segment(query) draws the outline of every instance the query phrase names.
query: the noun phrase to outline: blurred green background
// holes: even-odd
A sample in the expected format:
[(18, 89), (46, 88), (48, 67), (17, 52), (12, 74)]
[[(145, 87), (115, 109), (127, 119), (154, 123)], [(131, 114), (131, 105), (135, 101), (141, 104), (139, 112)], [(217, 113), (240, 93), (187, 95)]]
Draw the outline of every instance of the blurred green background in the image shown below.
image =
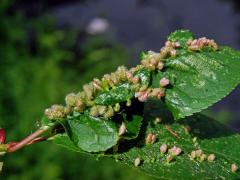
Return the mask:
[[(11, 10), (15, 1), (2, 0), (0, 4), (0, 85), (0, 127), (7, 129), (7, 141), (19, 140), (36, 129), (39, 125), (39, 120), (43, 113), (44, 109), (52, 104), (63, 103), (66, 94), (72, 92), (77, 92), (81, 89), (82, 85), (95, 77), (99, 77), (105, 73), (113, 71), (118, 66), (123, 64), (126, 65), (136, 64), (137, 57), (132, 51), (139, 53), (136, 49), (146, 49), (142, 44), (155, 44), (159, 47), (165, 38), (165, 34), (169, 33), (170, 29), (165, 29), (164, 34), (164, 38), (160, 37), (159, 43), (154, 36), (145, 41), (135, 40), (133, 36), (139, 32), (135, 29), (132, 30), (132, 35), (127, 37), (127, 41), (117, 39), (113, 34), (107, 35), (103, 33), (97, 33), (94, 25), (88, 27), (90, 28), (82, 27), (64, 26), (64, 28), (57, 26), (54, 18), (50, 15), (33, 16), (25, 13), (18, 9)], [(103, 159), (97, 160), (92, 157), (75, 153), (46, 142), (40, 143), (4, 157), (4, 167), (0, 179), (13, 180), (59, 180), (64, 179), (77, 180), (81, 179), (86, 180), (124, 180), (130, 180), (134, 179), (143, 180), (149, 180), (154, 178), (115, 162), (111, 159)], [(232, 114), (227, 109), (216, 114), (209, 110), (205, 111), (205, 113), (215, 117), (219, 117), (220, 121), (226, 123), (228, 119), (231, 119)], [(130, 40), (136, 42), (131, 50), (128, 45)], [(137, 5), (139, 6), (150, 1), (138, 0)], [(172, 29), (176, 29), (178, 22), (172, 24)], [(157, 19), (151, 18), (146, 21), (151, 22), (157, 21)], [(163, 28), (154, 24), (152, 29)], [(141, 37), (145, 38), (145, 34), (140, 33)], [(146, 36), (153, 34), (149, 31)], [(126, 33), (119, 34), (126, 37)], [(115, 32), (114, 27), (110, 32)], [(160, 24), (164, 21), (160, 18)], [(100, 25), (105, 22), (101, 20)], [(104, 28), (97, 31), (104, 31)], [(153, 48), (149, 45), (148, 49)], [(95, 21), (96, 24), (100, 23)]]

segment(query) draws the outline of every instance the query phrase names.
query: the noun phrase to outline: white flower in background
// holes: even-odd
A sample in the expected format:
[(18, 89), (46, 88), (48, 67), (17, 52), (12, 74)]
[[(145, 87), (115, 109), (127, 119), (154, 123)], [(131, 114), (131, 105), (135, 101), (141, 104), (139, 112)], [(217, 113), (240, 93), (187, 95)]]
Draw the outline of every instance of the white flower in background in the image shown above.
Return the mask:
[(90, 34), (101, 34), (105, 32), (107, 32), (105, 31), (109, 28), (109, 24), (108, 20), (107, 20), (103, 18), (97, 18), (99, 17), (92, 19), (87, 26), (86, 31)]

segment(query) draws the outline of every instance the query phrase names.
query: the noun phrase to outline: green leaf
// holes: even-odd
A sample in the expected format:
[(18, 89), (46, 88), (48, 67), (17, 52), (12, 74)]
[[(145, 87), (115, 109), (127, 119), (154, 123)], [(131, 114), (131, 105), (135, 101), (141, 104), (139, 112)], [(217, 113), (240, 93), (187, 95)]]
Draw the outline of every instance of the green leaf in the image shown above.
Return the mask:
[(118, 130), (115, 123), (111, 121), (100, 118), (97, 118), (91, 117), (87, 115), (82, 115), (78, 116), (74, 116), (70, 118), (67, 119), (67, 125), (65, 125), (65, 127), (70, 138), (74, 143), (78, 147), (84, 151), (89, 152), (96, 152), (105, 151), (117, 144), (119, 138), (118, 134)]
[[(236, 179), (240, 178), (240, 170), (235, 173), (231, 172), (231, 164), (235, 163), (240, 166), (240, 135), (235, 134), (227, 128), (218, 122), (211, 119), (203, 115), (199, 114), (186, 118), (181, 121), (174, 121), (170, 114), (166, 109), (156, 102), (150, 102), (146, 105), (145, 114), (145, 125), (142, 127), (142, 131), (137, 140), (125, 142), (119, 145), (119, 153), (117, 158), (121, 162), (130, 166), (141, 170), (155, 177), (166, 179)], [(175, 158), (175, 160), (169, 163), (166, 162), (167, 153), (161, 154), (159, 149), (163, 142), (167, 144), (169, 148), (173, 147), (174, 145), (181, 148), (183, 152)], [(215, 154), (216, 158), (213, 162), (206, 161), (190, 160), (189, 156), (192, 150), (196, 150), (201, 148), (206, 155)], [(146, 135), (151, 132), (157, 136), (157, 142), (151, 145), (144, 145)], [(155, 125), (153, 122), (155, 118), (161, 116), (163, 120), (162, 124)], [(134, 167), (134, 160), (138, 157), (142, 160), (138, 167)], [(187, 126), (191, 128), (190, 134), (186, 129)], [(173, 132), (180, 137), (179, 139), (171, 133)], [(193, 142), (193, 137), (197, 137), (196, 142)]]
[[(133, 139), (137, 137), (139, 133), (141, 127), (142, 121), (142, 116), (136, 115), (131, 115), (131, 117), (127, 117), (126, 114), (123, 113), (121, 117), (121, 122), (124, 122), (126, 126), (127, 131), (126, 132), (123, 136), (122, 138), (125, 139)], [(53, 143), (60, 146), (76, 152), (80, 152), (84, 153), (84, 151), (77, 147), (72, 141), (67, 134), (68, 133), (64, 133), (62, 134), (58, 134), (53, 137)], [(119, 126), (117, 127), (120, 127), (120, 123)]]
[(125, 139), (135, 139), (138, 135), (139, 134), (142, 123), (143, 117), (138, 115), (131, 115), (131, 117), (127, 117), (127, 115), (126, 114), (122, 114), (124, 120), (122, 121), (124, 122), (126, 126), (126, 130), (127, 130), (123, 137)]
[(65, 148), (69, 150), (77, 152), (83, 152), (81, 153), (85, 152), (80, 149), (74, 144), (66, 133), (62, 133), (64, 134), (58, 134), (53, 137), (53, 141), (51, 141), (55, 144)]
[[(96, 118), (92, 117), (87, 114), (82, 114), (78, 112), (75, 112), (65, 120), (61, 120), (57, 121), (64, 127), (66, 133), (58, 134), (53, 137), (53, 143), (61, 146), (73, 151), (82, 152), (87, 153), (84, 151), (90, 152), (93, 154), (102, 155), (104, 150), (105, 151), (114, 146), (121, 140), (127, 140), (136, 138), (139, 134), (143, 118), (143, 111), (144, 103), (140, 103), (134, 99), (131, 106), (125, 106), (124, 112), (116, 114), (111, 120), (108, 120), (100, 118)], [(119, 138), (119, 129), (122, 123), (124, 121), (126, 128), (126, 132)]]
[(113, 119), (114, 122), (118, 123), (119, 129), (122, 122), (124, 122), (126, 127), (126, 131), (121, 138), (125, 140), (128, 140), (137, 138), (139, 133), (140, 133), (141, 128), (143, 119), (144, 103), (140, 103), (139, 101), (133, 99), (131, 103), (131, 106), (128, 107), (128, 106), (125, 107), (123, 112), (120, 113), (122, 114), (117, 114)]
[(95, 99), (95, 103), (101, 105), (115, 105), (117, 103), (124, 102), (130, 99), (134, 96), (134, 91), (132, 89), (131, 85), (128, 83), (124, 83), (109, 91), (105, 91), (98, 94)]
[(177, 30), (173, 32), (169, 35), (168, 40), (171, 41), (175, 42), (179, 42), (182, 47), (186, 48), (187, 46), (187, 41), (190, 40), (194, 39), (194, 37), (193, 33), (188, 30)]
[(150, 85), (151, 79), (151, 74), (150, 70), (146, 69), (147, 68), (143, 68), (139, 70), (135, 73), (134, 72), (134, 76), (135, 76), (139, 77), (141, 81), (141, 85), (147, 87), (148, 87), (149, 83)]
[(41, 120), (41, 126), (51, 126), (55, 123), (54, 122), (45, 116), (43, 116)]
[(146, 54), (143, 50), (140, 54), (140, 59), (142, 60), (146, 57), (147, 53)]
[(165, 101), (168, 107), (173, 114), (175, 119), (183, 118), (183, 117), (191, 115), (204, 109), (215, 103), (224, 97), (228, 94), (239, 84), (240, 80), (240, 52), (227, 47), (221, 47), (219, 51), (211, 51), (191, 52), (187, 52), (178, 56), (174, 59), (167, 59), (165, 66), (165, 71), (157, 73), (153, 77), (153, 87), (159, 87), (159, 81), (162, 77), (166, 77), (170, 79), (171, 85), (166, 91)]

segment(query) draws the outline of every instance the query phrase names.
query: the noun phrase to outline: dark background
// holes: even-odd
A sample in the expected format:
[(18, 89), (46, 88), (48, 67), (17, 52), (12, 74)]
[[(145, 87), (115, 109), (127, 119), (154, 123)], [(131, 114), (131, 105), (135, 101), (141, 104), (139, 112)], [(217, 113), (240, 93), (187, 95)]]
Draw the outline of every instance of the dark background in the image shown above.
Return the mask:
[[(163, 44), (167, 36), (170, 32), (180, 28), (188, 28), (198, 36), (205, 36), (215, 39), (219, 44), (227, 45), (240, 50), (240, 0), (204, 0), (200, 1), (192, 0), (120, 0), (55, 0), (51, 1), (43, 0), (32, 0), (12, 1), (2, 0), (0, 4), (0, 102), (0, 127), (7, 129), (8, 140), (19, 140), (37, 128), (44, 109), (52, 104), (64, 102), (65, 93), (80, 91), (82, 85), (96, 76), (100, 76), (115, 69), (119, 65), (133, 66), (139, 62), (139, 55), (141, 51), (150, 50), (158, 51)], [(102, 179), (106, 180), (119, 179), (129, 180), (134, 179), (142, 180), (155, 179), (135, 170), (130, 169), (109, 159), (101, 159), (97, 161), (91, 157), (71, 152), (46, 142), (41, 143), (4, 157), (5, 164), (0, 179), (15, 180), (35, 180), (82, 179), (87, 180)], [(215, 105), (204, 112), (229, 126), (236, 131), (240, 131), (240, 95), (238, 86), (231, 94)]]

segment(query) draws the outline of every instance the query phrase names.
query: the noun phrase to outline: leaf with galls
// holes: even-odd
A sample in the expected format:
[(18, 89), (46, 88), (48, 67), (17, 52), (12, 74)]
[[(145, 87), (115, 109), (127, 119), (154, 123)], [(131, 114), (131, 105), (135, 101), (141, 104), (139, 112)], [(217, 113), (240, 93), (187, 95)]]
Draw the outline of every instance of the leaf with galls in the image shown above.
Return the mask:
[[(145, 111), (145, 131), (140, 134), (138, 139), (135, 141), (134, 145), (126, 142), (119, 146), (119, 151), (118, 156), (115, 155), (119, 161), (132, 167), (134, 167), (133, 163), (136, 157), (140, 158), (142, 162), (137, 168), (152, 176), (164, 179), (178, 179), (182, 180), (187, 179), (206, 179), (206, 177), (210, 179), (237, 179), (240, 177), (240, 173), (237, 169), (237, 164), (240, 164), (240, 135), (234, 134), (233, 132), (217, 121), (211, 119), (203, 115), (197, 114), (184, 119), (181, 121), (174, 121), (170, 114), (165, 112), (162, 106), (157, 108), (157, 104), (148, 104)], [(159, 114), (165, 119), (168, 119), (171, 129), (179, 134), (180, 139), (176, 139), (168, 130), (164, 128), (164, 124), (153, 125), (152, 123)], [(158, 141), (150, 145), (143, 145), (143, 141), (145, 141), (145, 136), (150, 133), (153, 133), (159, 136)], [(186, 124), (192, 128), (193, 133), (191, 134), (185, 131)], [(198, 145), (197, 148), (192, 141), (193, 137), (197, 137)], [(166, 147), (171, 147), (167, 153), (166, 151)], [(128, 149), (129, 145), (131, 145), (131, 149)], [(162, 110), (159, 112), (159, 108)]]
[[(29, 137), (31, 141), (27, 138), (23, 143), (30, 144), (34, 141), (41, 140), (48, 137), (36, 137), (44, 128), (51, 129), (50, 135), (54, 143), (74, 151), (100, 156), (109, 156), (127, 164), (139, 168), (152, 175), (163, 178), (173, 179), (205, 179), (205, 177), (219, 179), (226, 178), (230, 179), (239, 178), (239, 174), (237, 170), (239, 163), (240, 136), (234, 134), (222, 125), (202, 115), (191, 115), (204, 109), (226, 96), (240, 81), (240, 52), (227, 47), (220, 46), (213, 40), (205, 37), (197, 38), (188, 30), (179, 30), (170, 34), (165, 43), (159, 52), (148, 51), (142, 55), (141, 64), (129, 69), (123, 66), (118, 67), (116, 71), (105, 75), (101, 79), (96, 78), (83, 86), (82, 91), (68, 94), (65, 99), (67, 105), (54, 105), (45, 110), (45, 116), (42, 120), (42, 129)], [(5, 146), (5, 140), (3, 134), (0, 138), (0, 145)], [(18, 148), (20, 143), (14, 143), (13, 148)], [(185, 118), (178, 122), (173, 119)], [(10, 142), (8, 147), (12, 148)], [(162, 102), (162, 107), (158, 104)]]

